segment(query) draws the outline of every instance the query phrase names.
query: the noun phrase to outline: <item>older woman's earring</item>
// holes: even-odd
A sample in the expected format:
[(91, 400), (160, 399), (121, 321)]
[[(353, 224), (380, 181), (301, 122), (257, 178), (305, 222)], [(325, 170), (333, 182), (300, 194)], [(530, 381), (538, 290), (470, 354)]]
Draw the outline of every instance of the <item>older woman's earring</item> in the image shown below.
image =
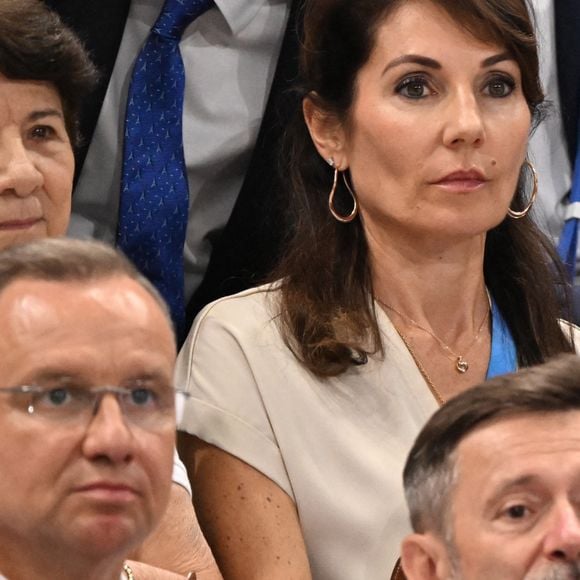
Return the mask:
[(338, 182), (338, 178), (339, 170), (332, 158), (326, 160), (329, 165), (334, 168), (333, 184), (329, 195), (328, 206), (331, 214), (336, 220), (342, 223), (349, 223), (354, 220), (358, 213), (358, 205), (356, 197), (346, 178), (345, 171), (341, 172), (343, 181), (353, 200), (353, 208), (349, 214), (345, 216), (339, 214), (334, 207), (334, 198)]
[(533, 181), (533, 188), (528, 205), (524, 209), (519, 211), (508, 209), (508, 215), (513, 219), (520, 219), (527, 215), (534, 203), (538, 190), (538, 183), (537, 174), (532, 164), (527, 160), (524, 162), (524, 166), (527, 165), (530, 169), (532, 173)]

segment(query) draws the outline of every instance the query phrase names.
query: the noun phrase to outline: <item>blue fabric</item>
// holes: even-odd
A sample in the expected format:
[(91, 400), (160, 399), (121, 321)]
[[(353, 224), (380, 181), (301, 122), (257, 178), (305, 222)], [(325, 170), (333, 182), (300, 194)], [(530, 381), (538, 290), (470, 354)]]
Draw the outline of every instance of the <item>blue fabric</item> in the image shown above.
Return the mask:
[[(571, 283), (573, 283), (575, 275), (575, 270), (578, 242), (578, 226), (579, 222), (578, 218), (571, 217), (566, 221), (559, 241), (558, 252), (566, 267)], [(569, 203), (580, 202), (580, 148), (579, 146), (576, 156), (574, 169), (572, 186), (569, 198)]]
[(517, 352), (514, 340), (509, 329), (494, 300), (492, 298), (492, 325), (491, 348), (490, 360), (486, 377), (486, 379), (490, 379), (496, 376), (514, 372), (518, 369), (517, 358)]
[(135, 63), (127, 100), (117, 244), (134, 263), (156, 286), (169, 305), (177, 332), (180, 336), (185, 329), (183, 254), (188, 216), (189, 192), (183, 151), (182, 122), (185, 73), (178, 43), (186, 26), (212, 6), (214, 0), (167, 0)]

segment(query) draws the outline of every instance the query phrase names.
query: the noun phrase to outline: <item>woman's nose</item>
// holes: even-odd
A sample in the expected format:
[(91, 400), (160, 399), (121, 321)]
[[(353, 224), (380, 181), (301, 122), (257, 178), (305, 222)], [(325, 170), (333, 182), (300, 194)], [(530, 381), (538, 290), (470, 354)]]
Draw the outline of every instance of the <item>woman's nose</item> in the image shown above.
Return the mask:
[(33, 193), (43, 185), (43, 174), (35, 164), (34, 153), (27, 149), (20, 136), (10, 135), (0, 137), (0, 195), (8, 193), (14, 194), (20, 197), (25, 197)]
[(485, 133), (484, 122), (480, 105), (475, 95), (471, 90), (465, 89), (460, 89), (450, 96), (444, 115), (445, 115), (443, 137), (445, 145), (449, 147), (476, 146), (480, 146), (485, 140)]

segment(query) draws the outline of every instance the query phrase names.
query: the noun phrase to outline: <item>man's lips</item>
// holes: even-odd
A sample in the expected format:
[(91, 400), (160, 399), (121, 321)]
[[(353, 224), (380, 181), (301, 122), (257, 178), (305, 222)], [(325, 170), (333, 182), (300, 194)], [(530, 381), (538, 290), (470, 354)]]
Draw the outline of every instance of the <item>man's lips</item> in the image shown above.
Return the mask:
[(97, 481), (75, 488), (75, 492), (86, 495), (98, 500), (121, 502), (134, 500), (140, 494), (138, 490), (128, 484), (104, 481)]
[(42, 221), (42, 218), (37, 218), (18, 219), (10, 220), (6, 220), (0, 221), (0, 230), (12, 230), (27, 229), (33, 226)]

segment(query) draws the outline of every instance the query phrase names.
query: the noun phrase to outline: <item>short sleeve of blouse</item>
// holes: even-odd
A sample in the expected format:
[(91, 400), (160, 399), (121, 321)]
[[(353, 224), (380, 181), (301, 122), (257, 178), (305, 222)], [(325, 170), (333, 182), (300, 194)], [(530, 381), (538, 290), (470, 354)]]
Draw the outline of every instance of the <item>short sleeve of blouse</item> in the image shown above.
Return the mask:
[(214, 302), (200, 312), (178, 357), (175, 385), (191, 394), (185, 402), (179, 422), (179, 430), (192, 434), (246, 462), (272, 480), (294, 499), (288, 477), (263, 396), (271, 381), (276, 381), (277, 372), (269, 354), (272, 341), (279, 340), (278, 331), (267, 306), (266, 291), (254, 290)]

